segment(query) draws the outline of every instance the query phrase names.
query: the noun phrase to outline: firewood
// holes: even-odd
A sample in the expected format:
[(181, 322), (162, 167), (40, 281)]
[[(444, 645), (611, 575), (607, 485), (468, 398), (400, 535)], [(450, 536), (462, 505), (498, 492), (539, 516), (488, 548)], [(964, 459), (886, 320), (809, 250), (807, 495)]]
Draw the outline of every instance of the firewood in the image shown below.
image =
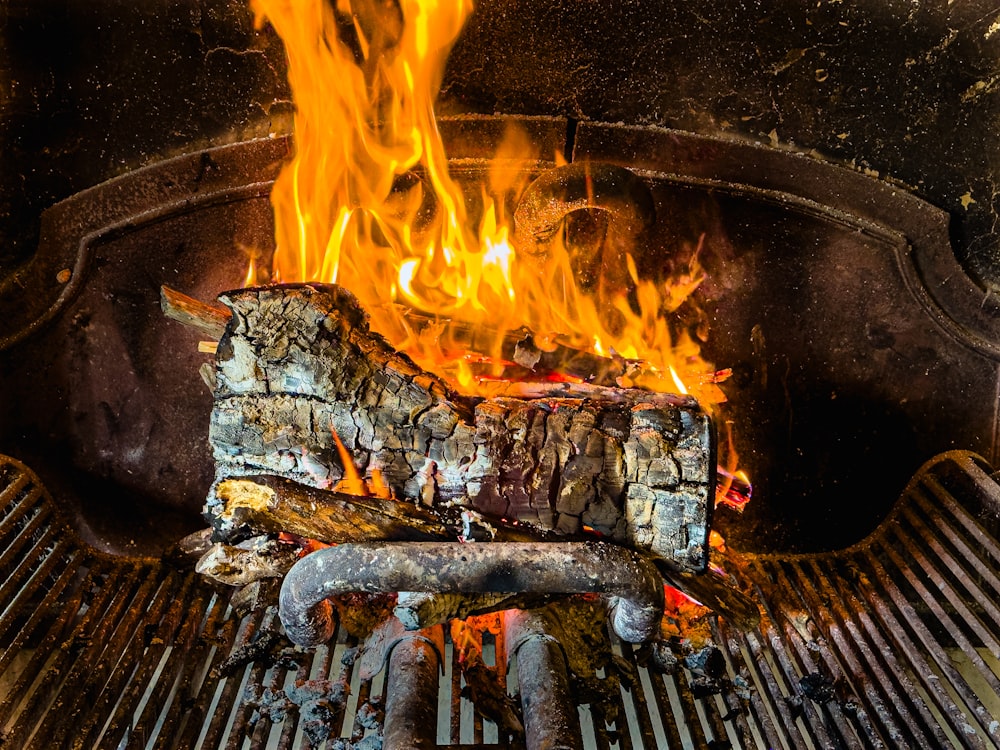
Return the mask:
[[(454, 392), (444, 381), (418, 367), (368, 327), (367, 317), (347, 290), (322, 284), (243, 289), (220, 297), (234, 313), (218, 346), (210, 435), (219, 481), (247, 474), (274, 473), (308, 485), (323, 486), (339, 480), (343, 473), (333, 437), (336, 433), (365, 475), (378, 468), (397, 497), (427, 506), (466, 505), (485, 513), (571, 534), (591, 528), (617, 542), (650, 551), (683, 570), (701, 571), (707, 563), (707, 538), (715, 479), (714, 444), (710, 420), (693, 399), (618, 388), (592, 388), (582, 397), (512, 398), (466, 398)], [(212, 492), (206, 510), (212, 518), (225, 504)]]
[(215, 533), (224, 538), (239, 538), (251, 534), (284, 532), (330, 544), (371, 541), (519, 541), (543, 541), (552, 535), (524, 524), (515, 524), (499, 519), (490, 519), (473, 510), (461, 508), (425, 508), (409, 502), (373, 497), (365, 497), (308, 486), (279, 476), (256, 475), (222, 480), (215, 487), (214, 496), (223, 503), (212, 516)]
[(205, 303), (181, 293), (166, 286), (161, 286), (161, 309), (166, 316), (183, 324), (196, 329), (215, 341), (220, 339), (230, 318), (230, 312), (222, 307)]
[[(558, 373), (587, 380), (591, 384), (613, 386), (618, 378), (642, 367), (639, 361), (605, 357), (578, 349), (556, 339), (539, 342), (533, 333), (525, 329), (520, 329), (500, 335), (494, 329), (447, 320), (451, 346), (463, 346), (467, 351), (486, 356), (494, 353), (496, 340), (500, 341), (498, 356), (500, 360), (534, 374)], [(199, 351), (214, 353), (211, 343), (220, 339), (231, 316), (229, 310), (216, 304), (205, 303), (164, 285), (161, 289), (161, 309), (167, 317), (204, 333), (212, 340), (199, 343)], [(432, 327), (443, 323), (433, 316), (400, 306), (394, 306), (394, 314), (399, 315), (418, 336)]]
[(654, 563), (667, 584), (724, 617), (732, 624), (742, 631), (747, 632), (756, 628), (760, 621), (760, 610), (754, 599), (737, 588), (732, 580), (728, 577), (711, 569), (699, 574), (678, 570), (664, 561), (658, 560)]

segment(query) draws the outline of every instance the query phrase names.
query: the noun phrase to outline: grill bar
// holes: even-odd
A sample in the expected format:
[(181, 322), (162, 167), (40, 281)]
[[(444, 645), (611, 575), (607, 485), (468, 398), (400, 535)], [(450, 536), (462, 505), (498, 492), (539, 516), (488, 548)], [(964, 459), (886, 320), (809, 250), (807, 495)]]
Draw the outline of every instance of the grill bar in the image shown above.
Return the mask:
[[(870, 710), (874, 712), (885, 726), (887, 737), (895, 742), (909, 742), (921, 744), (920, 718), (927, 720), (931, 717), (923, 708), (922, 702), (906, 704), (912, 691), (906, 676), (897, 669), (898, 661), (884, 659), (882, 655), (891, 649), (870, 616), (848, 592), (834, 580), (823, 586), (812, 587), (812, 582), (821, 581), (824, 571), (810, 562), (802, 565), (795, 580), (816, 604), (822, 618), (837, 624), (829, 629), (837, 652), (845, 663), (845, 674), (851, 677), (851, 687), (855, 695), (864, 695)], [(856, 676), (866, 676), (862, 681)]]
[[(149, 570), (142, 580), (134, 597), (118, 595), (113, 602), (113, 614), (102, 621), (92, 640), (87, 645), (84, 656), (78, 660), (65, 679), (68, 684), (76, 686), (72, 691), (64, 691), (58, 706), (59, 722), (43, 722), (32, 739), (29, 748), (65, 747), (70, 733), (74, 733), (91, 706), (96, 704), (108, 680), (116, 669), (122, 657), (127, 654), (129, 638), (141, 625), (141, 619), (146, 613), (146, 605), (157, 582), (153, 571)], [(122, 671), (130, 671), (133, 667), (123, 665)]]
[[(901, 615), (898, 621), (916, 637), (923, 649), (907, 649), (912, 664), (923, 669), (929, 674), (943, 674), (948, 684), (964, 703), (962, 707), (950, 700), (937, 705), (939, 709), (947, 712), (947, 719), (956, 732), (966, 733), (969, 719), (965, 711), (965, 706), (976, 703), (974, 694), (966, 682), (953, 666), (944, 646), (938, 641), (920, 618), (918, 612), (889, 577), (889, 573), (873, 556), (870, 561), (875, 576)], [(954, 624), (944, 620), (946, 616), (939, 606), (931, 606), (931, 612), (942, 625), (952, 624), (950, 630), (954, 630)], [(904, 570), (902, 574), (914, 580), (909, 570)], [(963, 647), (973, 650), (971, 645), (963, 639)], [(927, 590), (920, 586), (918, 593), (927, 594)]]
[[(174, 673), (184, 665), (180, 662), (174, 662), (171, 669), (162, 663), (171, 648), (188, 650), (192, 647), (196, 627), (204, 612), (204, 593), (200, 592), (199, 599), (190, 604), (186, 599), (194, 582), (194, 576), (188, 576), (182, 582), (182, 590), (169, 599), (162, 600), (164, 604), (171, 603), (167, 615), (162, 617), (158, 626), (148, 639), (147, 651), (143, 654), (137, 654), (135, 658), (139, 666), (117, 704), (109, 702), (108, 709), (115, 711), (105, 731), (106, 736), (116, 737), (123, 730), (140, 738), (151, 734), (156, 720), (156, 712), (168, 704), (169, 695), (175, 682)], [(179, 621), (183, 615), (186, 621), (183, 627)], [(95, 729), (105, 729), (99, 725), (95, 725)], [(169, 727), (165, 726), (165, 731), (169, 732)]]
[[(242, 687), (241, 681), (236, 679), (223, 679), (223, 664), (227, 650), (231, 654), (247, 647), (258, 630), (263, 611), (247, 618), (242, 622), (238, 636), (227, 643), (219, 642), (219, 658), (211, 674), (217, 690), (221, 690), (217, 703), (218, 708), (208, 713), (212, 718), (203, 741), (205, 747), (220, 747), (230, 719), (229, 712), (234, 705), (238, 705), (239, 692)], [(232, 648), (224, 650), (224, 645)], [(214, 696), (214, 691), (208, 694)]]
[[(711, 623), (722, 666), (711, 681), (683, 660), (669, 675), (651, 669), (647, 649), (620, 642), (612, 633), (604, 646), (615, 655), (625, 689), (613, 686), (606, 674), (591, 675), (608, 690), (588, 705), (574, 705), (572, 681), (546, 680), (546, 670), (524, 671), (542, 650), (558, 675), (565, 647), (543, 627), (515, 646), (511, 640), (522, 626), (510, 620), (495, 644), (496, 659), (521, 665), (507, 676), (527, 706), (528, 743), (508, 742), (462, 693), (464, 682), (450, 642), (442, 655), (420, 637), (407, 637), (389, 652), (387, 672), (372, 679), (361, 674), (352, 653), (361, 643), (339, 628), (332, 643), (308, 652), (293, 648), (283, 639), (273, 606), (238, 617), (224, 595), (193, 574), (157, 561), (108, 556), (80, 544), (34, 476), (14, 460), (0, 461), (0, 571), (4, 575), (0, 621), (0, 722), (2, 747), (259, 748), (335, 747), (337, 737), (358, 747), (382, 734), (385, 747), (541, 747), (550, 738), (571, 748), (786, 748), (1000, 747), (1000, 548), (991, 530), (1000, 516), (1000, 489), (978, 458), (958, 453), (942, 456), (915, 477), (892, 514), (870, 538), (844, 551), (816, 555), (738, 556), (744, 588), (755, 593), (764, 615), (759, 629), (742, 634), (721, 618)], [(267, 701), (309, 680), (341, 681), (352, 689), (347, 701), (329, 703), (323, 722), (309, 723), (322, 709)], [(544, 724), (558, 714), (561, 728)]]

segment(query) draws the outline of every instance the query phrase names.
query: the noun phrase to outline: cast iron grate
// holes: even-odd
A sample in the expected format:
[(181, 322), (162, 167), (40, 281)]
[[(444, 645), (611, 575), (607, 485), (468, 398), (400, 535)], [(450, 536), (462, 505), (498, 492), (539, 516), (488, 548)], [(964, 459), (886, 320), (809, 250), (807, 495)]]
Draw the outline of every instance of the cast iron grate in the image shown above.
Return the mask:
[[(330, 645), (288, 657), (273, 609), (264, 607), (241, 619), (231, 611), (227, 596), (181, 566), (166, 561), (108, 556), (83, 545), (60, 519), (53, 502), (32, 472), (13, 459), (0, 461), (0, 709), (1, 746), (15, 748), (271, 748), (408, 746), (471, 747), (501, 743), (495, 726), (462, 695), (462, 679), (449, 643), (439, 655), (434, 637), (406, 637), (394, 647), (388, 669), (374, 671), (354, 657), (358, 642), (341, 631)], [(696, 666), (682, 663), (669, 675), (647, 669), (643, 650), (610, 638), (609, 645), (632, 688), (611, 691), (597, 703), (566, 707), (580, 725), (556, 733), (571, 748), (755, 748), (1000, 747), (1000, 547), (996, 539), (1000, 489), (983, 462), (969, 453), (948, 453), (927, 464), (913, 480), (887, 520), (866, 541), (840, 552), (797, 556), (740, 556), (741, 574), (764, 610), (761, 626), (741, 634), (721, 619), (712, 624), (720, 655), (710, 689)], [(266, 697), (308, 680), (340, 693), (344, 700), (318, 699), (282, 714), (271, 711)], [(406, 654), (419, 653), (430, 660), (423, 673), (403, 675)], [(506, 659), (501, 637), (483, 642), (484, 658)], [(523, 688), (523, 700), (550, 700), (551, 687)], [(438, 706), (438, 716), (406, 714), (420, 700)], [(518, 692), (516, 667), (507, 670), (507, 691)]]

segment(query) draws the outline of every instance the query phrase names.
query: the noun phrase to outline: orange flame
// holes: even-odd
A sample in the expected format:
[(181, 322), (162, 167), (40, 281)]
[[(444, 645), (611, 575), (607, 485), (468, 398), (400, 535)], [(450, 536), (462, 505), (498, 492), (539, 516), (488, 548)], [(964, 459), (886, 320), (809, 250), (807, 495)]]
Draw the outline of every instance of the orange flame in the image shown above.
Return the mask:
[(343, 469), (343, 475), (334, 488), (335, 491), (362, 497), (374, 497), (382, 499), (392, 499), (392, 491), (385, 481), (381, 471), (377, 468), (372, 468), (371, 477), (368, 481), (362, 476), (353, 461), (353, 457), (341, 440), (331, 422), (330, 429)]
[[(502, 141), (473, 211), (459, 184), (452, 178), (433, 109), (448, 54), (472, 8), (469, 0), (251, 0), (259, 23), (268, 21), (284, 40), (295, 107), (295, 156), (281, 173), (272, 191), (277, 244), (271, 281), (332, 281), (352, 290), (372, 317), (372, 326), (423, 366), (446, 377), (463, 390), (476, 391), (479, 377), (502, 375), (504, 363), (500, 353), (505, 333), (525, 327), (535, 332), (535, 339), (643, 363), (619, 385), (690, 393), (707, 406), (724, 400), (711, 367), (699, 355), (700, 334), (693, 335), (669, 318), (701, 283), (700, 244), (671, 279), (641, 279), (632, 258), (626, 258), (632, 289), (611, 300), (599, 299), (576, 284), (567, 248), (557, 248), (543, 267), (519, 260), (511, 241), (510, 206), (530, 179), (539, 159), (526, 135), (514, 130)], [(494, 343), (480, 346), (478, 361), (454, 341), (452, 324), (493, 331)], [(440, 319), (440, 324), (416, 329), (399, 302)]]
[(336, 491), (361, 497), (369, 497), (369, 489), (367, 484), (361, 476), (357, 468), (354, 464), (352, 455), (346, 448), (331, 424), (331, 432), (343, 469), (343, 474), (334, 489)]

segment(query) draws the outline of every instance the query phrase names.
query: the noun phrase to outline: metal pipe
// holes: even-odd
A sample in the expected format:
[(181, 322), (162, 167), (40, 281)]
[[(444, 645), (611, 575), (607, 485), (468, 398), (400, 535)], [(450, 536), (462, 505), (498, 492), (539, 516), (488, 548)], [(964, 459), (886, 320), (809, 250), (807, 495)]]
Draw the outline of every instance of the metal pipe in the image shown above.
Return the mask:
[(316, 646), (332, 638), (334, 627), (332, 608), (326, 598), (340, 594), (415, 591), (454, 593), (507, 592), (551, 593), (598, 593), (611, 595), (609, 612), (615, 632), (625, 641), (639, 643), (657, 636), (664, 607), (663, 581), (652, 562), (631, 549), (598, 542), (538, 543), (456, 543), (446, 542), (380, 543), (346, 544), (319, 550), (299, 560), (286, 575), (280, 591), (280, 617), (290, 640), (303, 647)]
[(438, 683), (441, 666), (439, 652), (432, 643), (432, 639), (443, 641), (443, 635), (439, 626), (432, 629), (407, 633), (393, 646), (389, 657), (387, 676), (388, 681), (383, 732), (383, 750), (423, 750), (437, 747), (437, 727), (432, 718), (438, 714)]
[(525, 731), (525, 745), (528, 750), (582, 750), (583, 742), (576, 702), (571, 695), (568, 675), (567, 660), (562, 646), (549, 632), (545, 616), (539, 613), (510, 610), (504, 613), (504, 633), (508, 660), (516, 655), (518, 680)]

